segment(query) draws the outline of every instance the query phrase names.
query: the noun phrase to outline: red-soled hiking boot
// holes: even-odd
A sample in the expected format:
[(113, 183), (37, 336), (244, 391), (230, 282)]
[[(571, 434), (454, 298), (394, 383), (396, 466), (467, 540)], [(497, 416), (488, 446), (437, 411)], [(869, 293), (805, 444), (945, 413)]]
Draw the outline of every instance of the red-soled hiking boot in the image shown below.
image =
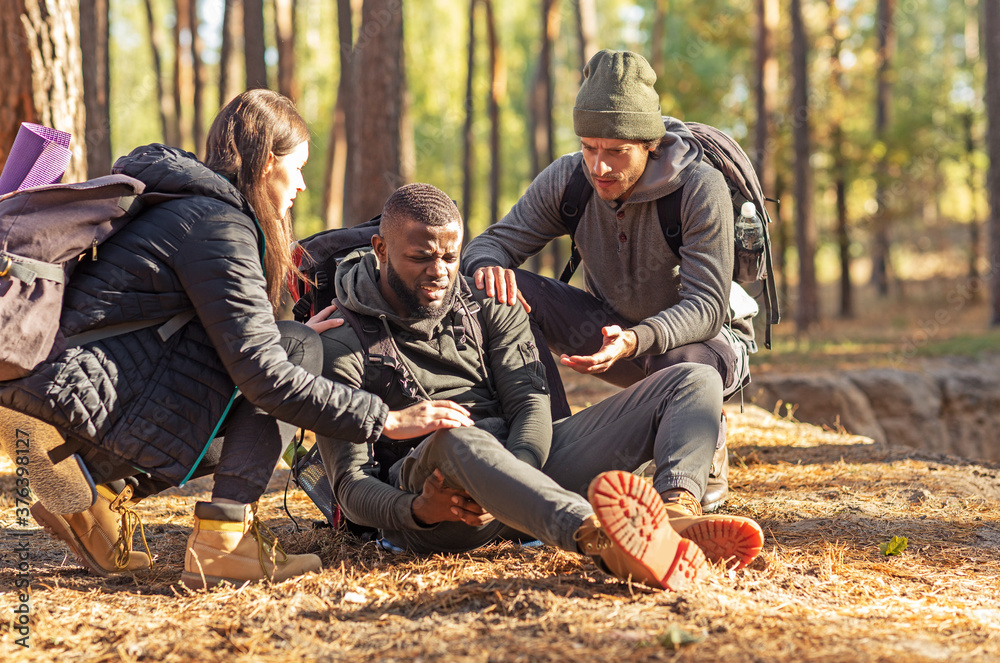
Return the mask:
[(624, 580), (631, 578), (635, 581), (656, 588), (679, 591), (706, 573), (709, 568), (705, 556), (695, 543), (681, 537), (670, 527), (662, 500), (650, 483), (632, 474), (621, 471), (609, 471), (598, 475), (588, 487), (588, 497), (596, 516), (587, 520), (574, 535), (582, 552), (597, 557), (611, 573)]
[(700, 501), (687, 490), (676, 488), (665, 492), (662, 497), (670, 525), (680, 536), (693, 541), (703, 550), (707, 558), (713, 562), (724, 561), (729, 568), (740, 569), (751, 563), (762, 550), (764, 538), (760, 526), (750, 518), (721, 514), (703, 515)]

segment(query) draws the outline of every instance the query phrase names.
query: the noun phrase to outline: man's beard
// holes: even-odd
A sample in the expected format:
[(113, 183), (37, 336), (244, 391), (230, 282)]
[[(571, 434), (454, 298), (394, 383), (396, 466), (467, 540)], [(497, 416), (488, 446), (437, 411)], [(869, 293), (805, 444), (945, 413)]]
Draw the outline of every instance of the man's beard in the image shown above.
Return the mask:
[(386, 262), (386, 276), (388, 284), (406, 309), (408, 319), (429, 319), (439, 317), (454, 300), (457, 284), (457, 279), (453, 282), (444, 298), (433, 304), (422, 304), (416, 291), (407, 287), (392, 266), (390, 262)]

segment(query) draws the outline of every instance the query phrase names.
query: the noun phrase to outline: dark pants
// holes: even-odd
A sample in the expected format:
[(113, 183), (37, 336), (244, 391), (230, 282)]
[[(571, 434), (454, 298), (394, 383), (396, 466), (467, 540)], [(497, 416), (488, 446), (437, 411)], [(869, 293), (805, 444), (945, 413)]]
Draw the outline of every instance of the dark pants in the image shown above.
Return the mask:
[[(529, 316), (536, 343), (541, 348), (547, 347), (556, 354), (590, 355), (598, 351), (603, 344), (602, 327), (616, 325), (627, 328), (636, 324), (615, 312), (607, 303), (584, 291), (557, 280), (523, 270), (516, 270), (517, 286), (532, 309)], [(666, 367), (684, 363), (704, 364), (716, 369), (724, 381), (723, 397), (729, 397), (743, 382), (737, 379), (747, 362), (746, 355), (739, 356), (723, 331), (712, 339), (671, 349), (661, 355), (647, 355), (630, 360), (617, 362), (607, 371), (594, 376), (617, 386), (627, 387), (649, 375)], [(550, 352), (540, 352), (550, 387), (553, 419), (569, 416), (570, 409), (555, 359)]]
[[(193, 474), (193, 478), (214, 474), (213, 498), (231, 499), (241, 503), (254, 503), (264, 492), (283, 449), (296, 433), (297, 427), (275, 419), (240, 395), (220, 428), (220, 436), (215, 438)], [(99, 449), (90, 447), (81, 453), (96, 484), (101, 484), (125, 478), (134, 486), (136, 497), (143, 498), (171, 487), (171, 483), (142, 474), (136, 474), (136, 468), (126, 463), (113, 461)], [(303, 324), (290, 321), (279, 321), (280, 343), (288, 355), (289, 361), (318, 376), (322, 370), (323, 348), (319, 335)]]
[(588, 485), (599, 473), (610, 470), (633, 471), (650, 459), (657, 463), (652, 485), (661, 493), (680, 487), (700, 497), (705, 489), (719, 431), (722, 403), (720, 377), (704, 365), (682, 364), (661, 371), (591, 407), (554, 423), (551, 451), (541, 471), (515, 458), (495, 437), (476, 427), (445, 429), (432, 434), (390, 469), (389, 482), (407, 492), (421, 493), (425, 479), (438, 468), (449, 486), (463, 489), (497, 520), (478, 528), (459, 522), (443, 522), (424, 529), (382, 532), (389, 543), (420, 553), (469, 551), (499, 538), (521, 539), (522, 533), (569, 551), (577, 552), (574, 534), (593, 510), (586, 498)]

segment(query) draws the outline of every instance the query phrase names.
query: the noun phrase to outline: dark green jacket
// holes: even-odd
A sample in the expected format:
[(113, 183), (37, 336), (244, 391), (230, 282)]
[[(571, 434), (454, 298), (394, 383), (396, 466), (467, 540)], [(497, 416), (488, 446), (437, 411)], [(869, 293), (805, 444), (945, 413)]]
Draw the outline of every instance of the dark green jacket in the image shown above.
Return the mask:
[[(379, 324), (387, 324), (397, 347), (419, 385), (431, 400), (451, 400), (469, 409), (478, 426), (496, 436), (517, 458), (539, 469), (546, 461), (551, 443), (552, 425), (546, 380), (529, 327), (527, 314), (522, 307), (499, 304), (476, 289), (464, 296), (465, 306), (449, 307), (440, 319), (410, 320), (397, 317), (381, 295), (378, 285), (378, 261), (373, 253), (366, 251), (353, 253), (338, 268), (336, 278), (337, 297), (345, 306), (358, 313), (381, 319)], [(418, 528), (412, 517), (411, 504), (415, 496), (385, 483), (388, 468), (383, 465), (377, 472), (366, 471), (372, 457), (400, 458), (422, 440), (416, 439), (398, 443), (383, 437), (377, 442), (393, 454), (375, 454), (371, 446), (342, 440), (324, 447), (335, 449), (335, 458), (325, 458), (337, 502), (351, 521), (360, 525), (397, 530)], [(363, 386), (364, 361), (359, 335), (347, 324), (323, 333), (325, 355), (324, 376), (358, 389)], [(395, 380), (386, 393), (377, 394), (395, 411), (415, 402)], [(483, 347), (478, 347), (471, 332), (463, 331), (461, 317), (467, 313), (478, 316), (482, 328)]]

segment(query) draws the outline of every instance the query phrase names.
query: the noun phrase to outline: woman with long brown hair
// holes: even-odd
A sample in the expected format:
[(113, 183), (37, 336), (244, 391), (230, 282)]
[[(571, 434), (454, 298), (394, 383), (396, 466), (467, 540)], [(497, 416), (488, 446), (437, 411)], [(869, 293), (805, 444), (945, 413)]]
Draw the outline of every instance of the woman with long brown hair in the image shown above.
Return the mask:
[[(292, 235), (288, 213), (298, 192), (305, 188), (301, 171), (308, 157), (309, 130), (289, 99), (269, 90), (251, 90), (236, 97), (219, 113), (210, 130), (204, 164), (183, 150), (157, 144), (141, 147), (117, 161), (114, 171), (140, 180), (163, 201), (146, 210), (98, 248), (96, 258), (81, 260), (67, 287), (60, 327), (66, 336), (108, 330), (104, 337), (64, 351), (27, 378), (0, 384), (0, 404), (18, 413), (35, 440), (80, 456), (97, 489), (93, 504), (83, 512), (64, 514), (46, 506), (46, 497), (64, 489), (55, 481), (32, 483), (39, 500), (30, 510), (37, 521), (70, 546), (90, 571), (98, 575), (149, 568), (150, 556), (132, 549), (135, 500), (198, 476), (214, 474), (212, 500), (196, 504), (182, 580), (191, 587), (261, 579), (280, 580), (321, 568), (316, 555), (287, 555), (256, 516), (256, 502), (263, 493), (283, 447), (298, 427), (361, 443), (386, 437), (403, 438), (435, 430), (439, 424), (422, 412), (391, 412), (379, 398), (320, 378), (323, 348), (315, 331), (297, 323), (274, 319), (284, 282), (293, 266), (288, 248)], [(117, 334), (122, 325), (165, 319), (169, 322)], [(339, 320), (313, 323), (313, 327), (335, 326)]]

